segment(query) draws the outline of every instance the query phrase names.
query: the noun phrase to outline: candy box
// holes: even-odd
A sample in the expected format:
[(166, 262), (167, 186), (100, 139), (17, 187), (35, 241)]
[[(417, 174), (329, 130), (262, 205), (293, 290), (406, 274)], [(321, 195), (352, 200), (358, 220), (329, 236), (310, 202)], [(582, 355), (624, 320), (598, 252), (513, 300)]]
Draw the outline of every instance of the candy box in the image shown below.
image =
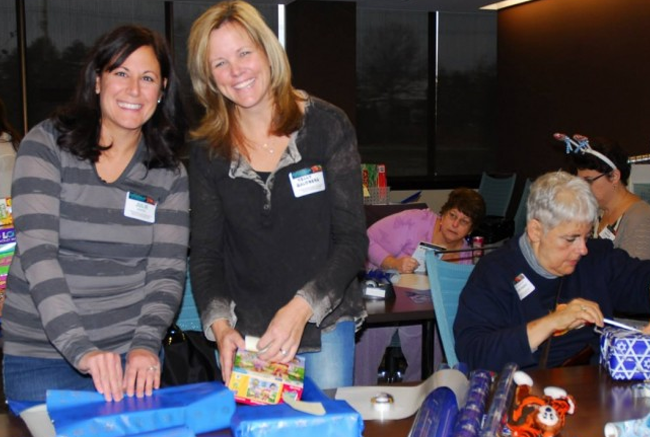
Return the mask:
[(5, 226), (13, 224), (12, 211), (12, 207), (11, 198), (10, 197), (6, 198), (0, 198), (0, 226)]
[(609, 326), (602, 329), (602, 335), (600, 340), (601, 356), (601, 363), (608, 371), (613, 379), (618, 380), (645, 380), (650, 379), (650, 336), (634, 331)]
[(304, 374), (304, 358), (298, 356), (288, 363), (279, 363), (260, 360), (255, 352), (240, 349), (236, 354), (233, 370), (228, 386), (235, 394), (235, 401), (253, 405), (271, 405), (281, 403), (283, 394), (287, 393), (295, 399), (300, 399), (303, 390)]
[(6, 287), (6, 280), (15, 249), (15, 232), (13, 227), (4, 227), (0, 229), (0, 290), (5, 289)]
[(302, 394), (302, 401), (313, 403), (320, 403), (325, 411), (325, 415), (308, 414), (290, 407), (287, 403), (260, 406), (246, 405), (238, 405), (231, 422), (231, 429), (233, 437), (312, 437), (330, 436), (343, 437), (361, 437), (364, 427), (364, 423), (360, 414), (346, 401), (331, 399), (307, 376), (304, 380), (304, 390)]

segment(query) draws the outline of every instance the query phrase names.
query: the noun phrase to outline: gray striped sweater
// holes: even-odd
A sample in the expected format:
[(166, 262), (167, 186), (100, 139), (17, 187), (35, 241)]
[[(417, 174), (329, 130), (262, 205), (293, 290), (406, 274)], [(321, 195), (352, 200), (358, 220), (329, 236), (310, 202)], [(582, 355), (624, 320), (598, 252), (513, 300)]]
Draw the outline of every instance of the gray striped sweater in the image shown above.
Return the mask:
[[(189, 228), (189, 200), (187, 174), (183, 165), (177, 171), (166, 169), (147, 169), (142, 162), (147, 148), (142, 140), (132, 161), (117, 181), (105, 184), (97, 175), (94, 165), (60, 149), (56, 144), (57, 133), (50, 121), (45, 121), (30, 131), (21, 144), (15, 167), (13, 189), (13, 209), (17, 240), (17, 248), (9, 273), (2, 325), (5, 339), (4, 354), (43, 358), (64, 358), (76, 367), (84, 354), (97, 349), (125, 353), (134, 348), (143, 348), (158, 354), (162, 339), (179, 306), (185, 277)], [(126, 217), (124, 213), (127, 193), (147, 196), (157, 202), (154, 223)]]

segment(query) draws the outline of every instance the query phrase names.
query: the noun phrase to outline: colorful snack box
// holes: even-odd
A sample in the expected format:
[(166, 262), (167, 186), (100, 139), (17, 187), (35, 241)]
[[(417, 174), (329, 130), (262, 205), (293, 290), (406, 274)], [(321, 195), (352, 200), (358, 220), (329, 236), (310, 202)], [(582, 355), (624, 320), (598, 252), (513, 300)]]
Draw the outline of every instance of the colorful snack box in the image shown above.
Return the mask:
[(256, 352), (240, 350), (236, 353), (233, 371), (228, 386), (234, 393), (237, 402), (253, 405), (270, 405), (282, 403), (282, 397), (285, 392), (297, 400), (301, 398), (304, 380), (304, 358), (296, 356), (291, 362), (285, 364), (266, 361), (259, 359)]
[(11, 196), (7, 198), (0, 198), (0, 226), (8, 226), (13, 224), (11, 200)]
[(9, 269), (15, 250), (16, 243), (15, 236), (15, 231), (13, 227), (4, 227), (0, 229), (0, 290), (4, 290), (6, 287), (6, 281)]

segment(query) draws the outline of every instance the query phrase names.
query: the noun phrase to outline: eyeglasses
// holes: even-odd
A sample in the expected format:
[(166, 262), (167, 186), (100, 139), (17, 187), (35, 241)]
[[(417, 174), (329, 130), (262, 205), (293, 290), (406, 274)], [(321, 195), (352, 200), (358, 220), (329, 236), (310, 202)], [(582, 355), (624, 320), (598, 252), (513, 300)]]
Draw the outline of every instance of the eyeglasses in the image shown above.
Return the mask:
[(598, 176), (592, 178), (588, 177), (583, 177), (583, 180), (589, 184), (590, 185), (591, 185), (596, 181), (604, 176), (611, 174), (609, 173), (603, 173)]
[(472, 225), (472, 221), (461, 213), (455, 210), (451, 210), (447, 212), (447, 216), (453, 221), (451, 222), (456, 222), (458, 219), (458, 222), (461, 226), (468, 227)]

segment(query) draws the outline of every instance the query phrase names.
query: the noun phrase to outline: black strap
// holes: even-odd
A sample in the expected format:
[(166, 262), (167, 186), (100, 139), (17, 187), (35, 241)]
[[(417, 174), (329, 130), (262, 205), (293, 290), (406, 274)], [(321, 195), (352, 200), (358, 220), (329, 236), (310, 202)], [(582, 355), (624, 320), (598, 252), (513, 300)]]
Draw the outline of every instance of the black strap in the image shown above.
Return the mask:
[[(551, 334), (548, 339), (544, 343), (544, 348), (542, 352), (542, 356), (539, 363), (539, 368), (543, 369), (547, 368), (549, 354), (551, 346), (553, 335), (555, 334)], [(563, 277), (560, 277), (560, 281), (556, 292), (555, 301), (554, 307), (549, 311), (555, 311), (558, 305), (563, 283)]]

